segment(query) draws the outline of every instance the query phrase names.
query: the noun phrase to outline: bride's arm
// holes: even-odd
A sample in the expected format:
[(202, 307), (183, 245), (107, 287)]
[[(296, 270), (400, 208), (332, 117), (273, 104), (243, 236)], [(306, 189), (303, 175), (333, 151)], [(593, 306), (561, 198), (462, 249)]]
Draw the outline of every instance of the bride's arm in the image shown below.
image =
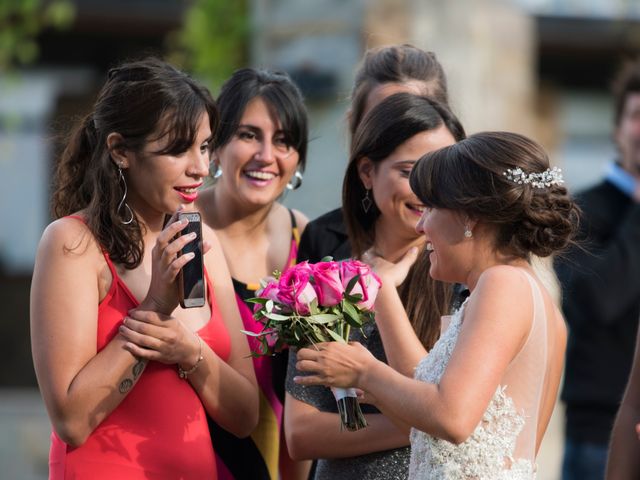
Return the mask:
[(321, 344), (320, 351), (305, 349), (299, 352), (298, 370), (316, 372), (315, 376), (300, 377), (297, 382), (301, 384), (324, 384), (332, 386), (357, 386), (374, 395), (382, 410), (420, 430), (452, 442), (459, 443), (467, 439), (480, 421), (508, 366), (522, 347), (531, 326), (533, 307), (530, 285), (524, 276), (512, 269), (499, 267), (485, 272), (481, 277), (465, 312), (464, 321), (454, 350), (439, 384), (430, 384), (408, 378), (374, 358), (360, 345)]

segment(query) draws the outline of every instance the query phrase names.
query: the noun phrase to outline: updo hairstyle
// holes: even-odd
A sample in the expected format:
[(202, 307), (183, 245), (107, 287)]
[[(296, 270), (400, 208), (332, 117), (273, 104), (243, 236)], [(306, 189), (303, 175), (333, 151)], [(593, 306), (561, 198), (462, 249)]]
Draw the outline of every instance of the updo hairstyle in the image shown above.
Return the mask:
[(471, 136), (453, 145), (425, 155), (414, 167), (410, 176), (410, 187), (426, 206), (457, 211), (462, 213), (479, 222), (494, 226), (496, 230), (495, 246), (498, 251), (528, 260), (532, 254), (543, 257), (564, 249), (570, 244), (576, 231), (579, 217), (579, 209), (568, 194), (567, 189), (560, 182), (554, 181), (547, 185), (520, 183), (509, 178), (506, 171), (520, 169), (527, 175), (546, 172), (549, 168), (549, 158), (540, 145), (524, 136), (507, 132), (483, 132)]

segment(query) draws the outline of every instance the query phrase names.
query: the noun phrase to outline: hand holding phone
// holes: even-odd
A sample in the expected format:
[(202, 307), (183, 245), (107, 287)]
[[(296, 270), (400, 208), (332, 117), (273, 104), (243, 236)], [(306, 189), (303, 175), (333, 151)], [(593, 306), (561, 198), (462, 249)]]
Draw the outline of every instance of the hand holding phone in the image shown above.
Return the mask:
[(206, 287), (204, 279), (203, 256), (203, 244), (201, 222), (201, 215), (197, 212), (180, 212), (178, 215), (178, 220), (188, 219), (188, 224), (180, 233), (180, 235), (186, 235), (192, 233), (196, 233), (196, 238), (183, 247), (181, 254), (193, 253), (195, 257), (183, 266), (178, 276), (180, 305), (184, 308), (200, 307), (205, 305)]

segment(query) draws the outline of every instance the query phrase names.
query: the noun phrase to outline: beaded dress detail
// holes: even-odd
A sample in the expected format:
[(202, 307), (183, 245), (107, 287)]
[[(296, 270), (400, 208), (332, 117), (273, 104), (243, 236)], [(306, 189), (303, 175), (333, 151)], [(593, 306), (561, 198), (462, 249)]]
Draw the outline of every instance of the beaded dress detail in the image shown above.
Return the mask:
[[(535, 280), (523, 271), (532, 286), (534, 313), (529, 335), (522, 349), (512, 361), (491, 400), (479, 424), (469, 438), (459, 445), (434, 437), (415, 429), (411, 429), (411, 454), (409, 478), (423, 480), (532, 480), (536, 478), (535, 451), (538, 418), (546, 369), (547, 329), (543, 299)], [(448, 327), (429, 354), (419, 362), (414, 375), (416, 379), (430, 383), (438, 384), (453, 352), (463, 323), (464, 312), (467, 300), (454, 315)]]

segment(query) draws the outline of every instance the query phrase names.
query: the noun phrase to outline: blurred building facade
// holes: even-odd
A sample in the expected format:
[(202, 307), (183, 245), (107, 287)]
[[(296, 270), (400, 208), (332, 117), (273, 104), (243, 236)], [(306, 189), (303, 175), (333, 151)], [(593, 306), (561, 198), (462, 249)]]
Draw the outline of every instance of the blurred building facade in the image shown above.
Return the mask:
[[(382, 44), (408, 42), (437, 53), (448, 75), (453, 108), (470, 132), (489, 129), (508, 129), (528, 134), (540, 140), (566, 169), (571, 186), (582, 186), (598, 175), (598, 164), (613, 154), (610, 138), (609, 80), (623, 58), (640, 51), (640, 2), (625, 0), (425, 0), (362, 0), (347, 2), (339, 0), (250, 0), (252, 19), (251, 48), (253, 64), (287, 70), (304, 89), (312, 120), (309, 169), (304, 187), (284, 200), (298, 205), (312, 217), (338, 205), (341, 178), (347, 156), (346, 111), (355, 68), (365, 49)], [(0, 271), (10, 275), (30, 274), (39, 235), (50, 219), (48, 205), (53, 158), (57, 155), (55, 137), (66, 130), (72, 118), (85, 112), (94, 97), (108, 67), (145, 53), (164, 54), (166, 34), (179, 28), (188, 3), (152, 0), (76, 0), (77, 17), (72, 29), (62, 32), (45, 31), (40, 37), (41, 57), (33, 67), (0, 78), (0, 206), (0, 222), (20, 228), (0, 228)]]

